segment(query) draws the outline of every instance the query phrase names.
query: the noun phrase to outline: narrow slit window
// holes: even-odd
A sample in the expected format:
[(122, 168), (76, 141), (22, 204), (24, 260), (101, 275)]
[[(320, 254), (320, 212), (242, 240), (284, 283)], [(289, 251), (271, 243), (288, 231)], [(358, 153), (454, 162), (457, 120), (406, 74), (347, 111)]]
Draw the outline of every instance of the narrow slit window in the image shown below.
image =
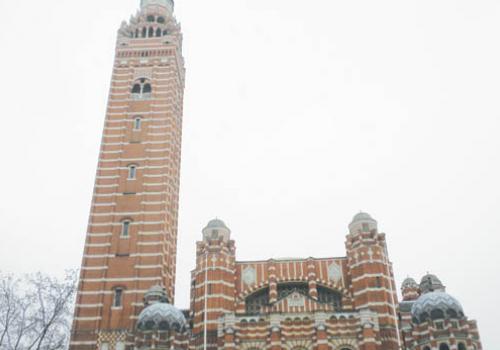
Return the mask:
[(131, 179), (136, 179), (137, 173), (137, 166), (135, 165), (131, 165), (130, 164), (129, 169), (128, 179), (133, 180)]
[(142, 118), (139, 117), (135, 118), (134, 123), (134, 130), (140, 130), (141, 128), (141, 119)]
[(130, 233), (130, 228), (131, 222), (127, 220), (122, 222), (122, 229), (121, 236), (124, 237), (129, 237)]
[(114, 298), (113, 305), (115, 308), (119, 308), (122, 307), (123, 303), (123, 289), (121, 288), (116, 288), (114, 291)]

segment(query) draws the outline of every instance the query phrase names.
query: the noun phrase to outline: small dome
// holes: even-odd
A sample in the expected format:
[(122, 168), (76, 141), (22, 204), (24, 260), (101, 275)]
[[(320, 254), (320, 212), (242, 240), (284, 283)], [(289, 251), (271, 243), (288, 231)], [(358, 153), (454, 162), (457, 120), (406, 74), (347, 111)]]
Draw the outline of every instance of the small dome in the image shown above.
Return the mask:
[(361, 232), (370, 232), (377, 231), (377, 225), (378, 227), (377, 221), (372, 218), (369, 214), (364, 212), (360, 212), (354, 216), (349, 226), (349, 230), (351, 234), (357, 234)]
[(139, 314), (137, 328), (142, 331), (159, 330), (174, 330), (178, 332), (184, 332), (186, 329), (186, 320), (182, 312), (174, 306), (167, 303), (162, 302), (149, 305)]
[(173, 0), (141, 0), (141, 6), (142, 8), (146, 7), (150, 5), (158, 5), (163, 6), (169, 8), (173, 7)]
[(223, 228), (228, 229), (225, 223), (221, 220), (217, 218), (212, 220), (207, 224), (206, 228)]
[(419, 287), (418, 283), (412, 278), (407, 278), (403, 281), (401, 289), (403, 290), (408, 289), (418, 289)]
[(210, 221), (207, 225), (202, 231), (204, 240), (208, 241), (213, 240), (217, 240), (221, 239), (226, 242), (230, 239), (230, 235), (231, 231), (222, 220), (217, 218)]
[(148, 305), (157, 302), (168, 302), (168, 298), (166, 293), (165, 288), (159, 285), (154, 285), (156, 286), (153, 286), (146, 292), (144, 296), (144, 300), (147, 306)]
[(376, 222), (369, 214), (364, 212), (359, 212), (361, 213), (356, 214), (352, 220), (351, 224), (352, 223), (353, 223), (361, 221), (369, 221)]
[(420, 289), (423, 295), (424, 294), (429, 292), (438, 291), (445, 291), (445, 287), (437, 276), (432, 274), (426, 274), (421, 280), (420, 285)]
[(460, 303), (453, 297), (447, 293), (442, 291), (433, 291), (425, 294), (419, 297), (413, 305), (411, 310), (412, 318), (415, 323), (419, 323), (424, 322), (429, 319), (441, 319), (460, 318), (464, 317), (463, 309)]

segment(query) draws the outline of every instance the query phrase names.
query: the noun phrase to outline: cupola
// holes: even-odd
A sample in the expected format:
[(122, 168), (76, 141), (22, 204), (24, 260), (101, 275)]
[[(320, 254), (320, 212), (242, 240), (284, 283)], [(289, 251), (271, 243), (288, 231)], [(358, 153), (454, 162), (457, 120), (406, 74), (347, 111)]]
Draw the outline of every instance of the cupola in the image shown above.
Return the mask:
[(412, 278), (408, 277), (403, 281), (401, 289), (403, 298), (404, 301), (408, 301), (415, 300), (419, 297), (419, 284)]
[(169, 12), (173, 12), (174, 5), (174, 1), (172, 0), (141, 0), (141, 9), (144, 9), (150, 6), (158, 6), (165, 7)]
[(445, 287), (437, 276), (432, 274), (427, 274), (421, 279), (420, 286), (420, 290), (422, 294), (423, 294), (435, 291), (439, 291), (443, 292), (446, 290)]
[(361, 213), (356, 214), (349, 225), (349, 230), (351, 234), (357, 234), (363, 232), (368, 232), (377, 231), (377, 221), (372, 218), (369, 214), (364, 212), (359, 212)]
[(203, 235), (203, 239), (206, 241), (213, 240), (218, 240), (222, 239), (223, 241), (227, 241), (230, 239), (230, 235), (231, 231), (222, 220), (217, 218), (210, 221), (207, 225), (202, 231)]
[(137, 329), (141, 331), (175, 331), (181, 333), (186, 331), (187, 324), (183, 313), (174, 306), (168, 303), (166, 294), (164, 290), (161, 286), (154, 286), (148, 290), (144, 298), (146, 306), (138, 316)]

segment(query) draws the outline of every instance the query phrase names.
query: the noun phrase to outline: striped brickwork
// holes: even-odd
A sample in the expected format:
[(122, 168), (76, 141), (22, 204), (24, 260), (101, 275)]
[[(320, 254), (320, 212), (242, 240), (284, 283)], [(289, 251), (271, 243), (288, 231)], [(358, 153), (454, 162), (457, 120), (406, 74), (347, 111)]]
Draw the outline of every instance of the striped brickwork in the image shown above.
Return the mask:
[[(96, 349), (98, 343), (105, 341), (111, 345), (118, 339), (126, 338), (123, 333), (133, 329), (138, 313), (142, 310), (144, 293), (152, 286), (159, 284), (165, 286), (169, 298), (173, 301), (175, 276), (182, 117), (182, 106), (184, 83), (184, 68), (180, 45), (181, 35), (178, 25), (170, 12), (162, 6), (147, 6), (127, 25), (123, 25), (119, 32), (106, 117), (104, 127), (77, 297), (72, 336), (71, 349)], [(136, 28), (140, 33), (145, 26), (163, 30), (160, 36), (135, 37)], [(122, 289), (121, 306), (114, 305), (116, 288)], [(147, 16), (161, 17), (165, 19), (165, 23), (148, 22)], [(139, 85), (140, 91), (134, 91), (134, 85)], [(124, 229), (124, 222), (128, 222), (128, 228)]]
[(196, 269), (192, 272), (191, 307), (191, 314), (193, 326), (192, 331), (193, 340), (192, 345), (196, 348), (201, 348), (204, 344), (204, 333), (206, 328), (208, 339), (208, 349), (217, 349), (217, 334), (219, 319), (222, 315), (235, 312), (235, 248), (234, 241), (221, 239), (209, 239), (197, 243), (197, 258)]
[(450, 350), (458, 350), (460, 343), (467, 350), (483, 350), (476, 322), (470, 320), (464, 319), (458, 321), (444, 320), (437, 322), (426, 322), (407, 329), (402, 329), (402, 341), (405, 350), (426, 350), (426, 346), (432, 349), (439, 349), (442, 344), (447, 344)]
[[(206, 335), (208, 349), (262, 349), (279, 350), (283, 349), (352, 350), (398, 350), (397, 301), (391, 263), (388, 259), (385, 236), (373, 229), (368, 232), (358, 232), (354, 224), (346, 240), (347, 256), (336, 258), (274, 259), (263, 261), (235, 261), (235, 243), (226, 236), (218, 235), (212, 240), (205, 234), (203, 241), (197, 242), (197, 263), (192, 275), (191, 302), (191, 314), (193, 325), (191, 349), (202, 349)], [(325, 300), (325, 291), (331, 292), (340, 301)], [(263, 304), (258, 303), (249, 308), (254, 298), (264, 298)], [(225, 226), (218, 228), (209, 223), (214, 231), (228, 230)], [(203, 322), (207, 311), (207, 323)], [(205, 294), (209, 298), (205, 305)]]
[(346, 245), (349, 263), (349, 273), (351, 281), (350, 287), (354, 301), (355, 309), (359, 310), (368, 309), (377, 313), (381, 335), (380, 342), (383, 349), (392, 350), (398, 350), (398, 333), (397, 300), (396, 288), (391, 264), (388, 259), (385, 239), (385, 235), (379, 233), (375, 230), (365, 231), (353, 231), (348, 235)]

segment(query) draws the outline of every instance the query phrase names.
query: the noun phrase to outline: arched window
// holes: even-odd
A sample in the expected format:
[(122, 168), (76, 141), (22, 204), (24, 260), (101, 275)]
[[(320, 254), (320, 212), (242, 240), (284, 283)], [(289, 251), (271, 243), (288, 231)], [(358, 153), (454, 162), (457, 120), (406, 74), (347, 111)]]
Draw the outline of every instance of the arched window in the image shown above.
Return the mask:
[(458, 350), (467, 350), (467, 348), (465, 344), (463, 343), (459, 343), (458, 346)]
[(441, 343), (443, 344), (440, 344), (439, 350), (450, 350), (449, 346), (445, 343)]
[(124, 237), (129, 237), (130, 233), (131, 220), (124, 220), (123, 222), (122, 220), (121, 236)]
[(444, 312), (442, 310), (436, 309), (431, 311), (431, 318), (434, 320), (440, 319), (444, 319)]
[(422, 349), (424, 350), (431, 350), (430, 347), (427, 346)]
[(337, 309), (341, 309), (342, 307), (342, 295), (338, 292), (328, 288), (321, 286), (317, 286), (318, 296), (318, 302), (332, 305)]
[(166, 30), (165, 31), (164, 29), (163, 34), (165, 37), (168, 33), (168, 31)]
[(121, 308), (123, 305), (123, 288), (115, 288), (114, 291), (113, 307), (117, 308)]
[(155, 17), (153, 15), (149, 15), (148, 17), (147, 15), (147, 21), (149, 22), (153, 22), (155, 21)]
[(140, 99), (149, 98), (151, 97), (152, 89), (151, 83), (146, 78), (142, 78), (134, 82), (131, 92), (134, 99)]
[(156, 33), (156, 37), (161, 37), (162, 32), (161, 29), (162, 28), (157, 28)]
[(135, 165), (129, 165), (128, 168), (128, 179), (132, 180), (136, 179), (137, 175), (137, 166)]
[(251, 295), (247, 297), (245, 301), (246, 311), (247, 314), (258, 314), (260, 311), (262, 306), (268, 305), (269, 303), (269, 288), (265, 288), (265, 289), (260, 290)]
[(134, 122), (134, 130), (139, 130), (141, 129), (142, 119), (141, 117), (135, 117)]
[(153, 27), (151, 27), (149, 28), (148, 37), (153, 37), (154, 35), (154, 31)]
[(143, 27), (142, 32), (142, 38), (145, 38), (147, 34), (147, 30), (146, 27)]
[(160, 15), (157, 19), (157, 22), (161, 24), (165, 23), (165, 18), (161, 16)]
[(139, 29), (136, 29), (135, 32), (135, 38), (138, 38), (139, 36)]
[(143, 88), (143, 92), (144, 94), (148, 93), (152, 93), (150, 92), (152, 91), (151, 84), (147, 83), (145, 84), (144, 84)]
[(135, 94), (140, 94), (141, 92), (141, 85), (139, 84), (134, 84), (132, 89), (132, 93)]
[(278, 285), (278, 299), (281, 299), (286, 297), (290, 294), (296, 291), (306, 296), (309, 294), (309, 287), (308, 283), (302, 282), (291, 282), (289, 283), (282, 283)]

